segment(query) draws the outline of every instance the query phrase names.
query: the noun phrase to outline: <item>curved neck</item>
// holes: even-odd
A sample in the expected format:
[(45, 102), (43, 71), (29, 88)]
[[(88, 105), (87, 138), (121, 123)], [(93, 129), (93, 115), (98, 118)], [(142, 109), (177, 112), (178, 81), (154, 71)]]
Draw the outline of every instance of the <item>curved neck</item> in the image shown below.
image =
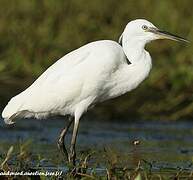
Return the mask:
[(122, 45), (124, 52), (128, 59), (132, 64), (134, 64), (141, 60), (142, 58), (143, 60), (142, 55), (143, 57), (145, 53), (145, 49), (144, 49), (146, 42), (145, 43), (142, 39), (141, 41), (140, 38), (136, 39), (135, 37), (135, 39), (127, 37), (128, 36), (123, 35), (122, 40)]

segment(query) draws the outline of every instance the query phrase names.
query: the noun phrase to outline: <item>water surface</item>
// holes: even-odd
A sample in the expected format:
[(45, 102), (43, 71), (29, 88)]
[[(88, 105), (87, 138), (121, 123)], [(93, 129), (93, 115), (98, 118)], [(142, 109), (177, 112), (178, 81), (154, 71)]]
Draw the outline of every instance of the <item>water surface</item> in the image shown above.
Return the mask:
[[(81, 151), (94, 151), (95, 153), (91, 162), (100, 162), (105, 164), (105, 160), (103, 154), (105, 152), (115, 153), (117, 155), (120, 165), (132, 168), (136, 167), (139, 160), (143, 160), (152, 163), (154, 169), (168, 168), (193, 170), (192, 160), (193, 156), (193, 122), (189, 121), (140, 121), (118, 120), (108, 121), (84, 119), (81, 120), (77, 144), (78, 155), (80, 156)], [(61, 119), (35, 120), (31, 119), (21, 120), (12, 126), (6, 126), (1, 118), (0, 124), (0, 152), (2, 153), (6, 152), (9, 146), (23, 143), (30, 139), (31, 140), (30, 151), (35, 154), (40, 154), (51, 164), (58, 161), (62, 167), (62, 160), (56, 145), (57, 138), (62, 128), (65, 124), (65, 120), (60, 118)], [(132, 142), (139, 139), (140, 144), (136, 146)], [(67, 137), (67, 142), (70, 142), (70, 134)], [(49, 165), (44, 162), (43, 165)]]

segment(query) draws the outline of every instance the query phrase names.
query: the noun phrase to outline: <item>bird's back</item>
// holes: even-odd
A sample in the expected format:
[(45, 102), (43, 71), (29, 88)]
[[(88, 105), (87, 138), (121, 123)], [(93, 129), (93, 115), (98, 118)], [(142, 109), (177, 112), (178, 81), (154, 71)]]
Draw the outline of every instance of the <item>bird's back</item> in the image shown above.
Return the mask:
[(81, 105), (86, 109), (93, 103), (100, 100), (108, 89), (104, 89), (105, 86), (111, 79), (112, 74), (118, 69), (121, 63), (125, 60), (124, 56), (125, 56), (121, 46), (117, 42), (106, 40), (89, 43), (71, 52), (60, 59), (46, 70), (33, 84), (20, 94), (12, 98), (2, 113), (3, 118), (9, 120), (16, 117), (16, 116), (27, 117), (35, 116), (37, 118), (41, 118), (46, 117), (51, 114), (59, 114), (63, 115), (68, 114), (73, 114), (76, 109)]

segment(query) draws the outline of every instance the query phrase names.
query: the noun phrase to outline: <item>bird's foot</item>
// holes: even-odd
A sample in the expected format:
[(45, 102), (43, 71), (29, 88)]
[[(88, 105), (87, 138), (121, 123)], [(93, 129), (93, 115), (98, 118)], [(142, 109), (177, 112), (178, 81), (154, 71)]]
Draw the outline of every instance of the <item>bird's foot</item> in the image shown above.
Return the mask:
[(70, 174), (74, 177), (79, 178), (80, 175), (79, 174), (81, 171), (81, 167), (80, 169), (79, 165), (76, 164), (76, 154), (74, 153), (70, 153), (69, 156), (68, 163), (69, 161), (70, 170), (69, 168)]
[(80, 171), (80, 168), (78, 167), (72, 167), (74, 168), (70, 169), (70, 172), (71, 176), (76, 177), (80, 176), (78, 175)]

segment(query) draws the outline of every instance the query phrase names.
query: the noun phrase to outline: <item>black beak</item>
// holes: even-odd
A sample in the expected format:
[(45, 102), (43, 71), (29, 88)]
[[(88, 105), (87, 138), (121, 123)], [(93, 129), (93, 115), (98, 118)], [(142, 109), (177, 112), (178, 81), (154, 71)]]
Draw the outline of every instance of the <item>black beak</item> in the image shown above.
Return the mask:
[(155, 34), (158, 35), (159, 39), (168, 39), (176, 41), (184, 42), (188, 43), (190, 42), (186, 39), (181, 37), (165, 31), (157, 29), (158, 28), (148, 28), (150, 29), (146, 30)]

